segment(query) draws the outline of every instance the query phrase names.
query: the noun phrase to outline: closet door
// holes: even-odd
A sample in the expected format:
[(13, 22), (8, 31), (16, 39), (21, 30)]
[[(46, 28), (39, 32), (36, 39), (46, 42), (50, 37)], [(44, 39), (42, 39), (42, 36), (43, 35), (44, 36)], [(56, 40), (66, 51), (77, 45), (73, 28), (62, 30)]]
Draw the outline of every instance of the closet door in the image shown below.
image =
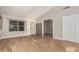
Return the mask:
[(66, 40), (76, 42), (77, 40), (77, 24), (78, 16), (76, 15), (71, 15), (67, 16), (64, 16), (63, 25), (63, 38)]
[(77, 26), (77, 41), (79, 44), (79, 16), (78, 14)]

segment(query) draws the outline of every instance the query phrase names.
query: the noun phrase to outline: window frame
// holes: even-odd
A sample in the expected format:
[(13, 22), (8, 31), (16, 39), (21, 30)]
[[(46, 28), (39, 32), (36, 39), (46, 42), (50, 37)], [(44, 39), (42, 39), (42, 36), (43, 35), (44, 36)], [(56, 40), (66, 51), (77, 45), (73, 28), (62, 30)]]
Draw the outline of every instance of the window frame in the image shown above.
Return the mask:
[[(14, 31), (25, 31), (25, 22), (24, 21), (17, 21), (17, 20), (9, 20), (9, 32), (14, 32)], [(23, 24), (20, 24), (22, 22)], [(11, 27), (13, 27), (13, 29)], [(15, 27), (16, 29), (14, 29)], [(15, 23), (15, 22), (17, 22)], [(22, 29), (22, 28), (24, 28)], [(13, 23), (13, 24), (12, 24)], [(13, 30), (14, 29), (14, 30)]]

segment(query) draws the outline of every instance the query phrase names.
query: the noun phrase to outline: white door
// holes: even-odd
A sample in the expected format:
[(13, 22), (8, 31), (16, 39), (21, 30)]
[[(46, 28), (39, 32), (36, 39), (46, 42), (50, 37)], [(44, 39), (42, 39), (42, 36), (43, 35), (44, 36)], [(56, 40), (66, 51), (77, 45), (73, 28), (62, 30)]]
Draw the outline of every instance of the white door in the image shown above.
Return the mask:
[(36, 23), (35, 22), (31, 22), (30, 25), (31, 36), (32, 35), (36, 35)]
[(79, 16), (78, 14), (77, 26), (77, 42), (79, 42)]
[(76, 15), (71, 15), (67, 16), (64, 16), (63, 25), (63, 38), (66, 40), (76, 42), (77, 40), (77, 24), (78, 16)]

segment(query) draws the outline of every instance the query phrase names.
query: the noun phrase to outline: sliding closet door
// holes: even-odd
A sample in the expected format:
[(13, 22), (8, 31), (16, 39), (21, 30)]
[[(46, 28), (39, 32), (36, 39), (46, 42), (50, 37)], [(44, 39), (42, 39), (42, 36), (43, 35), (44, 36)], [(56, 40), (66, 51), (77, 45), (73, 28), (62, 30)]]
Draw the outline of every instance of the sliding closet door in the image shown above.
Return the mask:
[(77, 26), (77, 41), (79, 44), (79, 13), (78, 15)]
[(76, 15), (71, 15), (67, 16), (64, 16), (63, 25), (63, 38), (66, 40), (70, 41), (77, 42), (77, 24), (78, 16)]

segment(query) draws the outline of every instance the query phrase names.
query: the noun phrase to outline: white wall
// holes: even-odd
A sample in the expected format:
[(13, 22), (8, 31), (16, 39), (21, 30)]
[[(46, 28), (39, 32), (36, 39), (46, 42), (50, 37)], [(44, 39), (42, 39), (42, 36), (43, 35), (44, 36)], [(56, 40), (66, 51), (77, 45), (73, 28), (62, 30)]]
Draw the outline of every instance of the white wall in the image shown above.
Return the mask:
[(64, 10), (63, 14), (66, 15), (78, 14), (79, 14), (79, 6), (71, 6), (67, 9), (64, 9)]
[[(38, 18), (37, 22), (41, 22), (43, 25), (41, 26), (45, 25), (43, 23), (43, 20), (48, 20), (49, 19), (53, 20), (53, 37), (56, 38), (63, 38), (63, 10), (59, 7), (58, 7), (51, 9), (51, 10), (40, 17)], [(45, 31), (42, 31), (42, 36), (44, 32)], [(44, 30), (43, 26), (42, 29), (43, 30)]]
[[(29, 19), (17, 17), (14, 16), (2, 15), (3, 21), (3, 25), (2, 34), (2, 38), (12, 37), (21, 36), (26, 36), (31, 34), (30, 30), (30, 26), (31, 20)], [(25, 31), (19, 31), (9, 32), (9, 19), (8, 18), (16, 20), (16, 19), (19, 20), (25, 21)], [(33, 20), (32, 19), (32, 21), (33, 21)]]

